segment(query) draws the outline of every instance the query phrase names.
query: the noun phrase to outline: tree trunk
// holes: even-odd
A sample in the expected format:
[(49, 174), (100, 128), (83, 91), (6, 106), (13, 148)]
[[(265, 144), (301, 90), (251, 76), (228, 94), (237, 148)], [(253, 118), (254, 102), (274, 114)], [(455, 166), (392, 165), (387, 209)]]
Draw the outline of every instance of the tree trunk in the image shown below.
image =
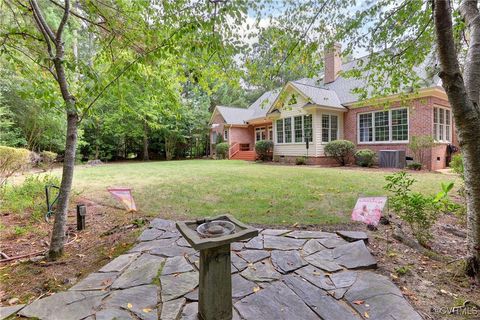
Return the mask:
[(148, 146), (149, 148), (148, 133), (148, 126), (147, 121), (144, 121), (144, 126), (143, 145), (143, 159), (144, 161), (148, 161), (149, 159)]
[[(438, 51), (441, 68), (440, 76), (451, 105), (456, 124), (459, 142), (464, 159), (466, 196), (467, 202), (467, 218), (468, 252), (467, 274), (480, 280), (480, 162), (480, 112), (478, 104), (478, 89), (477, 84), (479, 80), (480, 56), (475, 50), (479, 50), (480, 42), (480, 17), (478, 13), (478, 3), (474, 0), (463, 1), (460, 9), (470, 31), (471, 39), (463, 76), (461, 72), (455, 48), (452, 21), (452, 9), (449, 1), (437, 0), (434, 3), (434, 17), (437, 39)], [(466, 12), (474, 6), (473, 12)], [(467, 13), (473, 15), (473, 21), (472, 16), (468, 17)]]
[[(63, 167), (62, 177), (54, 223), (49, 253), (49, 259), (55, 260), (63, 254), (64, 245), (69, 201), (73, 179), (77, 139), (77, 132), (78, 116), (76, 112), (67, 112), (67, 125), (66, 146)], [(70, 103), (75, 103), (73, 99)]]

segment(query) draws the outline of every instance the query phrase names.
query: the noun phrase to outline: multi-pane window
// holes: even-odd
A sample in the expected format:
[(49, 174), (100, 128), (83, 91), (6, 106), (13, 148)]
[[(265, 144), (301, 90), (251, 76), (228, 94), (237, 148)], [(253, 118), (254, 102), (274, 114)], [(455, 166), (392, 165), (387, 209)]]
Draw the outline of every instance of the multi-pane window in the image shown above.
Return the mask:
[(381, 142), (404, 142), (408, 141), (408, 111), (405, 107), (401, 109), (397, 109), (384, 111), (380, 111), (360, 114), (358, 118), (359, 141), (360, 143)]
[(285, 118), (284, 121), (284, 129), (285, 143), (291, 143), (292, 141), (292, 131), (291, 118)]
[(266, 132), (265, 127), (258, 127), (256, 128), (255, 129), (255, 137), (256, 141), (266, 140)]
[(392, 136), (392, 141), (408, 141), (408, 109), (396, 109), (391, 111), (391, 116), (392, 120), (391, 124)]
[(276, 127), (277, 139), (277, 143), (283, 143), (284, 141), (283, 121), (283, 120), (284, 119), (280, 119), (276, 121)]
[(304, 115), (303, 118), (304, 137), (304, 141), (307, 141), (311, 142), (313, 141), (312, 122), (312, 115)]
[(268, 126), (268, 138), (269, 140), (273, 140), (273, 130), (272, 126)]
[(389, 111), (384, 111), (382, 112), (377, 112), (374, 114), (375, 122), (375, 141), (379, 142), (384, 141), (389, 141), (390, 139), (389, 118)]
[(373, 115), (372, 113), (368, 113), (366, 114), (360, 114), (359, 117), (359, 138), (360, 142), (369, 142), (373, 141), (373, 124), (372, 119)]
[(228, 140), (228, 130), (224, 130), (224, 140)]
[(450, 110), (442, 108), (436, 107), (434, 109), (434, 130), (433, 134), (436, 141), (443, 142), (451, 142), (451, 114)]
[(323, 114), (322, 117), (322, 142), (328, 142), (333, 141), (338, 139), (338, 116), (332, 115)]
[(300, 143), (308, 141), (312, 142), (313, 140), (312, 115), (302, 115), (304, 116), (287, 117), (289, 118), (280, 119), (276, 121), (277, 143)]
[(302, 116), (297, 116), (295, 117), (294, 118), (294, 140), (296, 143), (301, 142), (302, 142), (303, 138), (303, 131)]

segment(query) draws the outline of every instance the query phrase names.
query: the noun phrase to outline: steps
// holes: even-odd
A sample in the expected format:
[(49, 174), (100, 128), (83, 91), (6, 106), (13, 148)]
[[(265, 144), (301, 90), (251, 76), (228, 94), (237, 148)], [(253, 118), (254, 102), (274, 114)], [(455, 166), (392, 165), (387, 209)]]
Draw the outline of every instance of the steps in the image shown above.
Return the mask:
[(252, 150), (253, 151), (239, 151), (234, 154), (230, 159), (235, 160), (241, 160), (252, 161), (256, 160), (256, 152)]

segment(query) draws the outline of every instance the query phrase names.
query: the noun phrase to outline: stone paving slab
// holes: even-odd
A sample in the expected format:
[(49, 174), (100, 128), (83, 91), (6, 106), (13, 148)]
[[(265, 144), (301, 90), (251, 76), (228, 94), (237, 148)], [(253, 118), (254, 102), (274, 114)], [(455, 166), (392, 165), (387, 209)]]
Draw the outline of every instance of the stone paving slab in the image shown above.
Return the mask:
[[(256, 238), (231, 244), (233, 319), (238, 320), (302, 319), (351, 320), (422, 319), (404, 297), (399, 289), (386, 277), (372, 271), (376, 266), (376, 261), (366, 246), (368, 238), (365, 232), (341, 231), (334, 233), (319, 231), (278, 229), (263, 229)], [(198, 280), (199, 255), (178, 232), (173, 221), (156, 218), (140, 236), (137, 243), (129, 252), (114, 259), (98, 271), (87, 276), (70, 289), (36, 301), (22, 309), (23, 305), (0, 308), (0, 320), (8, 313), (45, 320), (78, 320), (136, 319), (146, 320), (163, 319), (167, 320), (180, 319), (190, 320), (198, 319)], [(355, 304), (356, 300), (363, 300), (363, 304)]]

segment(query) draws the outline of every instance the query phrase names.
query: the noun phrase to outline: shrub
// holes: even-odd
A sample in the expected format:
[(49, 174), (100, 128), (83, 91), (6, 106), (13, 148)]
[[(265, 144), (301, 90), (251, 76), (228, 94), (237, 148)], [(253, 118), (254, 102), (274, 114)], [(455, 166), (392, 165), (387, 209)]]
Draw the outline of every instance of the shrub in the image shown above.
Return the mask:
[(57, 157), (57, 154), (53, 152), (47, 151), (43, 151), (40, 153), (41, 159), (41, 163), (40, 161), (39, 166), (43, 171), (51, 170), (55, 161)]
[(463, 180), (464, 172), (463, 157), (461, 154), (457, 154), (453, 156), (451, 162), (450, 161), (450, 166), (453, 170), (455, 173), (459, 174), (462, 178)]
[(345, 140), (336, 140), (330, 142), (326, 144), (325, 149), (324, 149), (327, 156), (333, 157), (341, 166), (345, 166), (349, 161), (353, 153), (355, 146), (351, 141)]
[(307, 159), (307, 158), (303, 156), (301, 157), (297, 157), (295, 160), (295, 164), (298, 165), (306, 165)]
[(269, 140), (260, 140), (262, 141), (257, 141), (255, 145), (255, 150), (259, 157), (261, 161), (269, 161), (272, 159), (273, 149), (273, 142)]
[(17, 172), (26, 168), (27, 168), (30, 162), (29, 159), (30, 151), (25, 149), (8, 147), (4, 146), (0, 146), (0, 187), (4, 184), (8, 178)]
[(224, 142), (223, 142), (216, 145), (216, 151), (217, 159), (224, 159), (228, 157), (229, 145), (228, 143)]
[(376, 153), (373, 151), (369, 149), (362, 149), (357, 151), (354, 155), (356, 162), (359, 166), (366, 167), (372, 167), (375, 162), (376, 157)]
[[(2, 205), (0, 207), (0, 212), (5, 213), (20, 214), (29, 213), (34, 219), (38, 221), (42, 220), (43, 215), (46, 211), (45, 188), (47, 184), (59, 185), (60, 181), (58, 177), (50, 175), (38, 176), (40, 175), (29, 175), (22, 184), (18, 185), (6, 186), (3, 193)], [(52, 201), (56, 196), (56, 189), (51, 197)]]
[(411, 170), (421, 170), (423, 166), (422, 163), (414, 162), (407, 164), (407, 168)]
[(399, 216), (404, 221), (408, 224), (413, 234), (421, 245), (425, 246), (432, 237), (430, 230), (437, 219), (439, 214), (454, 207), (456, 205), (448, 199), (448, 193), (453, 189), (453, 183), (442, 184), (442, 190), (434, 196), (426, 196), (420, 193), (411, 191), (411, 186), (417, 181), (407, 174), (408, 173), (401, 171), (385, 177), (387, 184), (383, 187), (394, 194), (389, 200), (390, 206)]
[(414, 160), (418, 163), (422, 164), (426, 162), (428, 154), (427, 152), (432, 148), (435, 144), (433, 137), (428, 135), (424, 135), (426, 136), (412, 136), (411, 142), (410, 142), (408, 146), (411, 151), (413, 152), (414, 156)]

